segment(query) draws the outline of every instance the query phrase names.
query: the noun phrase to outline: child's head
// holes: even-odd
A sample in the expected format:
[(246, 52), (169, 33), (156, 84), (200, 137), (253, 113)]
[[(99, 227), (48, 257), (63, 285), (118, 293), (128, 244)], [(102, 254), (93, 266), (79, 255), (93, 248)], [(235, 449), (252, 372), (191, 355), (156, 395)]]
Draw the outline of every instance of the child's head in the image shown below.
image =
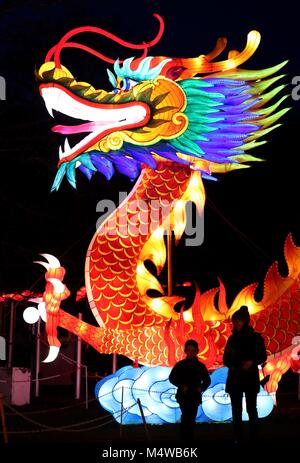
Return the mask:
[(232, 319), (233, 325), (235, 330), (239, 332), (245, 327), (243, 326), (248, 326), (250, 321), (250, 317), (247, 306), (241, 306), (240, 309), (233, 314)]
[(184, 351), (188, 359), (189, 358), (196, 358), (199, 351), (199, 349), (197, 341), (191, 339), (185, 342)]

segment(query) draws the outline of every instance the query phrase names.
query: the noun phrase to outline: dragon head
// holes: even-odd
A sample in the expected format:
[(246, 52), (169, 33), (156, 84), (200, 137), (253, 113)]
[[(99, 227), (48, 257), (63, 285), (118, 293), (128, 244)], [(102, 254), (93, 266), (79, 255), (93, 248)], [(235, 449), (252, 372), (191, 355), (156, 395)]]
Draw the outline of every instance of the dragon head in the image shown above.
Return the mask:
[[(283, 99), (268, 108), (260, 108), (284, 87), (277, 87), (262, 97), (261, 93), (280, 77), (265, 80), (286, 63), (261, 71), (244, 71), (236, 68), (256, 51), (261, 35), (255, 31), (249, 32), (246, 47), (242, 52), (230, 51), (227, 60), (212, 62), (226, 47), (226, 38), (219, 38), (213, 52), (193, 58), (172, 58), (164, 56), (147, 56), (147, 48), (156, 44), (163, 32), (163, 20), (155, 14), (160, 24), (159, 34), (151, 42), (138, 45), (130, 44), (101, 29), (93, 27), (80, 27), (69, 32), (48, 52), (45, 62), (37, 73), (41, 95), (52, 118), (54, 110), (73, 119), (70, 125), (55, 125), (52, 130), (65, 136), (64, 146), (59, 148), (58, 170), (52, 188), (58, 190), (64, 175), (72, 186), (76, 188), (76, 168), (81, 171), (90, 179), (97, 170), (110, 179), (115, 169), (134, 180), (144, 164), (155, 168), (157, 159), (165, 159), (188, 165), (201, 171), (203, 176), (212, 179), (212, 172), (224, 172), (245, 166), (244, 162), (258, 159), (246, 154), (246, 150), (258, 145), (255, 140), (277, 126), (266, 128), (275, 122), (286, 110), (270, 115)], [(109, 91), (97, 90), (90, 84), (77, 81), (70, 72), (60, 61), (60, 52), (67, 47), (80, 48), (113, 64), (113, 71), (108, 70), (109, 81), (113, 88)], [(83, 32), (101, 33), (127, 47), (144, 50), (143, 57), (114, 61), (83, 44), (68, 41), (71, 37)], [(78, 143), (74, 144), (71, 137), (79, 133), (82, 137)]]

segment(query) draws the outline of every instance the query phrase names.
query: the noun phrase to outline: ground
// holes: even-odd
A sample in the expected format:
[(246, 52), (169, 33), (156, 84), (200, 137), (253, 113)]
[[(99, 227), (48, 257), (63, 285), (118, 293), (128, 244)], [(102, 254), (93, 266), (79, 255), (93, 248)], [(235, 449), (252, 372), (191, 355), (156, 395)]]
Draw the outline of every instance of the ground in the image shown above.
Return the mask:
[[(178, 459), (182, 448), (187, 450), (182, 454), (189, 461), (196, 461), (205, 451), (215, 462), (217, 457), (224, 457), (229, 454), (236, 459), (242, 451), (245, 456), (252, 454), (261, 456), (257, 461), (270, 460), (271, 456), (275, 456), (282, 452), (289, 452), (296, 447), (299, 437), (300, 405), (295, 388), (297, 376), (293, 376), (293, 392), (278, 391), (277, 406), (269, 417), (260, 420), (261, 438), (259, 445), (254, 447), (247, 439), (244, 450), (233, 445), (231, 423), (206, 423), (197, 425), (194, 442), (186, 444), (179, 441), (178, 434), (178, 425), (148, 426), (125, 426), (121, 427), (108, 413), (101, 408), (90, 393), (89, 395), (88, 410), (82, 397), (78, 402), (74, 398), (73, 386), (45, 386), (41, 388), (41, 396), (37, 399), (32, 399), (30, 406), (6, 408), (6, 418), (9, 435), (9, 444), (4, 447), (5, 463), (11, 460), (13, 456), (23, 457), (27, 454), (31, 461), (48, 461), (58, 462), (67, 460), (77, 462), (87, 458), (90, 462), (115, 461), (165, 461), (163, 455), (166, 449), (177, 451)], [(76, 425), (68, 429), (63, 426)], [(196, 449), (193, 454), (191, 449)]]

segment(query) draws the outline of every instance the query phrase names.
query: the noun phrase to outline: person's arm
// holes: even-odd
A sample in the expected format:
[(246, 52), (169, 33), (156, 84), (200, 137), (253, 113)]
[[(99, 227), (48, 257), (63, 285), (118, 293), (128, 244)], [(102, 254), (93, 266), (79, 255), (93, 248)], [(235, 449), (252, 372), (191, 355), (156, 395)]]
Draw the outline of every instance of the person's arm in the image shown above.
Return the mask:
[(223, 356), (223, 364), (229, 368), (234, 366), (235, 360), (235, 356), (234, 349), (233, 349), (231, 337), (230, 336), (226, 344)]
[(254, 362), (258, 365), (260, 365), (266, 361), (267, 359), (267, 354), (265, 345), (263, 337), (258, 333), (254, 333), (256, 334), (255, 338), (254, 358)]
[(177, 387), (181, 384), (180, 364), (178, 362), (173, 368), (170, 373), (169, 378), (170, 383)]
[(202, 366), (202, 376), (201, 387), (201, 391), (203, 392), (208, 388), (211, 383), (211, 379), (208, 371), (205, 365), (203, 363)]
[(265, 346), (263, 337), (258, 333), (254, 333), (252, 350), (252, 354), (251, 358), (248, 359), (243, 361), (241, 366), (243, 370), (247, 370), (253, 366), (254, 365), (260, 365), (265, 362), (267, 358), (267, 354)]

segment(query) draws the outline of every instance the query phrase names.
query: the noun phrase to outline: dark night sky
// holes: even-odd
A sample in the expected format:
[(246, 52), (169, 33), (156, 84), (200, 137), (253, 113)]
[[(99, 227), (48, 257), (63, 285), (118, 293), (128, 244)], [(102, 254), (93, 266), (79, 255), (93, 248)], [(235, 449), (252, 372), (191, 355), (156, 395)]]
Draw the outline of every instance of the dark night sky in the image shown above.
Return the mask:
[[(38, 92), (33, 71), (41, 65), (48, 50), (71, 28), (83, 25), (94, 25), (108, 30), (129, 41), (138, 42), (151, 39), (157, 31), (157, 22), (151, 15), (156, 11), (165, 19), (165, 34), (160, 42), (149, 54), (181, 56), (194, 56), (209, 52), (218, 37), (224, 35), (228, 37), (230, 48), (244, 48), (247, 33), (254, 28), (262, 33), (262, 41), (256, 55), (244, 66), (249, 69), (257, 69), (274, 65), (286, 59), (290, 60), (285, 70), (286, 93), (291, 93), (293, 76), (300, 75), (299, 50), (299, 8), (290, 3), (287, 8), (274, 6), (270, 9), (264, 2), (223, 2), (219, 8), (216, 2), (150, 0), (105, 2), (88, 0), (13, 1), (1, 1), (0, 44), (0, 73), (7, 81), (7, 101), (0, 101), (1, 128), (0, 171), (1, 209), (0, 292), (26, 289), (43, 290), (42, 268), (34, 264), (39, 252), (47, 252), (58, 256), (67, 270), (67, 282), (73, 292), (83, 284), (84, 256), (99, 216), (96, 211), (96, 203), (103, 198), (116, 199), (118, 190), (129, 191), (133, 186), (123, 175), (115, 175), (109, 183), (98, 174), (90, 183), (79, 173), (77, 192), (65, 180), (58, 193), (49, 193), (56, 171), (60, 136), (51, 132), (52, 121)], [(299, 138), (300, 102), (289, 98), (286, 104), (293, 109), (284, 117), (282, 126), (266, 138), (270, 141), (251, 154), (264, 158), (267, 162), (254, 164), (251, 169), (238, 171), (220, 177), (220, 182), (205, 182), (208, 199), (205, 214), (205, 242), (198, 248), (185, 248), (180, 244), (174, 255), (176, 280), (193, 279), (199, 282), (201, 289), (205, 290), (217, 285), (217, 274), (221, 277), (232, 296), (246, 284), (262, 280), (270, 264), (278, 258), (283, 263), (283, 245), (287, 233), (292, 231), (296, 244), (300, 245), (299, 196)], [(88, 81), (96, 87), (110, 89), (105, 70), (108, 65), (76, 49), (62, 52), (62, 60), (78, 79)], [(95, 38), (87, 37), (86, 43), (115, 58), (131, 57), (131, 52), (101, 37)]]

